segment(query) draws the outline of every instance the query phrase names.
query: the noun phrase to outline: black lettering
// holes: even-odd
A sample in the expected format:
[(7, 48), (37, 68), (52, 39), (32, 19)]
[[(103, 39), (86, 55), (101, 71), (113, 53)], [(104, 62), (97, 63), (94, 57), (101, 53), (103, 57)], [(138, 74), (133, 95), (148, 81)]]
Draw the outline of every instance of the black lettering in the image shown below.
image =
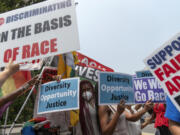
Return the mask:
[(34, 33), (37, 34), (42, 32), (42, 24), (40, 23), (36, 23), (35, 26)]
[(11, 30), (12, 34), (12, 40), (14, 40), (16, 36), (16, 31), (19, 29), (16, 28)]
[(70, 26), (71, 24), (71, 16), (69, 15), (67, 15), (63, 17), (64, 22), (64, 26)]
[(43, 32), (48, 31), (50, 31), (50, 26), (49, 21), (44, 21), (43, 30)]
[(53, 30), (58, 28), (58, 24), (57, 21), (59, 21), (55, 18), (51, 20), (51, 25), (52, 23), (51, 28)]
[(8, 39), (8, 31), (4, 32), (2, 32), (0, 36), (1, 36), (1, 40), (0, 41), (2, 42), (6, 42)]

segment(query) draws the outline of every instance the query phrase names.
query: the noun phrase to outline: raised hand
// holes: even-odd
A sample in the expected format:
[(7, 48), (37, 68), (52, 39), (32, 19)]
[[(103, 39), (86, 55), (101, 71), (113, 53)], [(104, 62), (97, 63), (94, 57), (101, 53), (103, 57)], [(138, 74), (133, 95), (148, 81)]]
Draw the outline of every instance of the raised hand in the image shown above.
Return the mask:
[(124, 100), (120, 100), (120, 102), (117, 107), (117, 111), (120, 115), (121, 114), (124, 112), (125, 108), (125, 101)]
[(17, 72), (18, 70), (19, 72), (19, 64), (13, 64), (13, 60), (11, 59), (10, 58), (9, 62), (5, 68), (5, 72), (6, 70), (10, 76), (11, 75)]
[(153, 104), (151, 100), (149, 100), (145, 103), (144, 108), (147, 112), (148, 111), (153, 108)]

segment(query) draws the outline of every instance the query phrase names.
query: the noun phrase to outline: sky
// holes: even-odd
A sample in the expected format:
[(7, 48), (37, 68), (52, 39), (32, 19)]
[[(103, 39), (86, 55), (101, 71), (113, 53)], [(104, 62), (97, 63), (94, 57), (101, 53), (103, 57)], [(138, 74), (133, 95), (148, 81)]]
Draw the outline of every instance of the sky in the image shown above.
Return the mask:
[(145, 65), (142, 61), (167, 41), (173, 36), (180, 32), (180, 10), (179, 6), (180, 4), (180, 0), (75, 0), (78, 4), (76, 10), (78, 25), (80, 44), (80, 52), (93, 59), (113, 69), (117, 72), (131, 74), (135, 74), (135, 72), (145, 69)]

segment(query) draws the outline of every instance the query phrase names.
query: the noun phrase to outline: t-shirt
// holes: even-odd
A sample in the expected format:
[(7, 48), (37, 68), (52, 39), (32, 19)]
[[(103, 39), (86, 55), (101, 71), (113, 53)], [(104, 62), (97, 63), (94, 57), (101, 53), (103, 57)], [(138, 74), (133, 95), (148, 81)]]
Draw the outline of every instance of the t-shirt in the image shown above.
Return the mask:
[(166, 102), (166, 110), (165, 117), (167, 117), (167, 118), (176, 122), (180, 123), (180, 112), (179, 112), (171, 101), (169, 97), (167, 95)]
[(155, 128), (160, 127), (164, 125), (164, 126), (168, 127), (168, 119), (164, 117), (165, 112), (165, 108), (164, 104), (160, 103), (159, 104), (155, 104), (154, 109), (153, 107), (154, 112), (156, 115), (155, 124)]

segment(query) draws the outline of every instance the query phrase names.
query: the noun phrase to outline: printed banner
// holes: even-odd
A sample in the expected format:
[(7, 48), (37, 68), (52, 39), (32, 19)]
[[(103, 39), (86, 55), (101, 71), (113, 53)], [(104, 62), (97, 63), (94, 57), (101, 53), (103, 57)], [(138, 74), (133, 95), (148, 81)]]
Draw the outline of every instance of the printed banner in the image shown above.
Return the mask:
[(76, 17), (75, 8), (75, 4), (74, 0), (49, 0), (51, 1), (46, 1), (22, 8), (1, 14), (0, 15), (0, 30), (1, 28), (0, 37), (1, 52), (0, 55), (0, 66), (3, 67), (8, 62), (10, 57), (12, 57), (14, 62), (15, 61), (18, 63), (24, 62), (36, 59), (41, 59), (45, 57), (51, 56), (77, 50), (80, 48), (78, 36), (77, 24)]
[(135, 103), (138, 104), (138, 103), (142, 104), (151, 99), (153, 101), (151, 102), (158, 103), (165, 103), (166, 93), (165, 95), (164, 91), (157, 80), (153, 77), (147, 77), (143, 78), (134, 78), (134, 87), (135, 99)]
[(152, 77), (153, 76), (151, 72), (149, 70), (146, 70), (142, 71), (138, 71), (136, 72), (136, 76), (137, 78), (146, 77)]
[(60, 111), (74, 110), (79, 109), (79, 79), (77, 76), (76, 78), (66, 79), (64, 79), (59, 82), (55, 81), (43, 84), (41, 87), (38, 104), (38, 114), (48, 113)]
[(98, 72), (101, 71), (94, 68), (88, 67), (87, 67), (76, 65), (75, 68), (75, 70), (78, 76), (81, 77), (82, 77), (95, 82), (98, 82)]
[(79, 61), (78, 65), (82, 66), (91, 67), (102, 71), (113, 72), (114, 72), (114, 70), (96, 61), (91, 58), (88, 57), (81, 53), (77, 52), (78, 59)]
[(133, 83), (132, 76), (130, 75), (118, 73), (108, 72), (99, 72), (99, 105), (103, 105), (118, 104), (122, 98), (123, 99), (124, 99), (126, 103), (131, 104), (135, 103), (134, 102), (134, 94)]
[(158, 80), (163, 88), (170, 98), (171, 100), (179, 111), (180, 111), (180, 33), (179, 33), (176, 35), (164, 44), (148, 57), (144, 60), (144, 62), (151, 72)]

